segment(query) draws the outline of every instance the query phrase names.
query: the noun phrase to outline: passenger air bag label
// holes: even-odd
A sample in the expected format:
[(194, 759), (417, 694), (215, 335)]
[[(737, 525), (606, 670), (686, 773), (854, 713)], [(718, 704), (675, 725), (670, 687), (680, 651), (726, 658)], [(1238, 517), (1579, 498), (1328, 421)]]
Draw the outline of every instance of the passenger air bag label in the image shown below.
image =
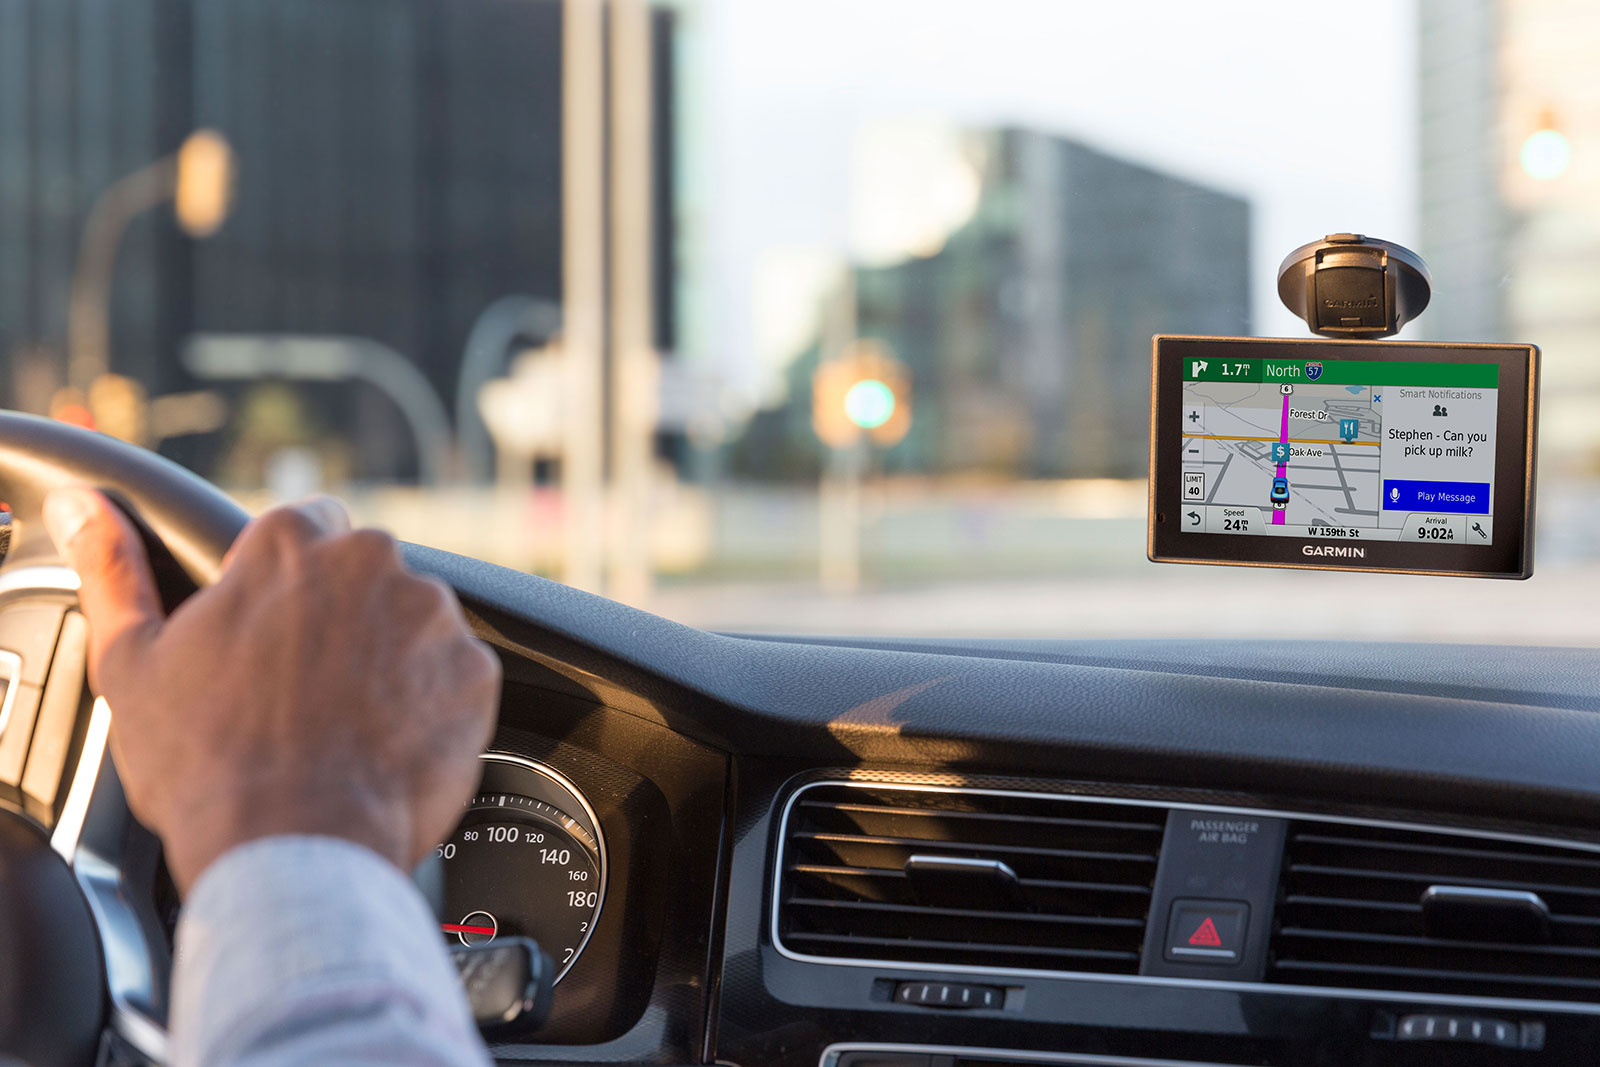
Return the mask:
[(1248, 845), (1252, 836), (1260, 831), (1260, 822), (1253, 820), (1191, 818), (1190, 829), (1196, 836), (1197, 843), (1206, 844), (1235, 845)]

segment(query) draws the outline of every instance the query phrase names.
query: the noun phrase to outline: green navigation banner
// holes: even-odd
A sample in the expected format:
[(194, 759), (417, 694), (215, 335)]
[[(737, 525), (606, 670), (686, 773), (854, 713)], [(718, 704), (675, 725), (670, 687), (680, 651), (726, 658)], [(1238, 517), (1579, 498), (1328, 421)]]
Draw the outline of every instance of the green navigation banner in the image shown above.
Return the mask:
[(1498, 365), (1491, 363), (1463, 363), (1396, 361), (1260, 359), (1223, 359), (1184, 357), (1183, 376), (1186, 381), (1229, 382), (1284, 384), (1375, 385), (1475, 388), (1498, 388)]

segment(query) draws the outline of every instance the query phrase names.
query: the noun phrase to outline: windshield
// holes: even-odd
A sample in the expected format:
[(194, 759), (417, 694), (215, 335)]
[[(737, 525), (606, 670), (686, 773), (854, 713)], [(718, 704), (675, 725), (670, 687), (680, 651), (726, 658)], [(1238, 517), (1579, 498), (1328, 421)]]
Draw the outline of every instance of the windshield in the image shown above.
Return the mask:
[[(1600, 431), (1592, 415), (1600, 365), (1600, 187), (1592, 65), (1600, 23), (1584, 5), (1546, 0), (1370, 0), (1336, 5), (1028, 0), (131, 0), (111, 6), (15, 0), (0, 5), (0, 335), (7, 405), (92, 426), (154, 449), (214, 481), (253, 509), (324, 490), (402, 537), (576, 584), (697, 626), (734, 631), (935, 636), (1357, 638), (1588, 644), (1600, 639), (1591, 593), (1600, 577)], [(1336, 231), (1372, 234), (1417, 250), (1432, 270), (1433, 302), (1400, 339), (1531, 342), (1544, 350), (1536, 576), (1527, 583), (1150, 564), (1145, 553), (1152, 334), (1309, 336), (1276, 294), (1277, 266), (1291, 249)]]

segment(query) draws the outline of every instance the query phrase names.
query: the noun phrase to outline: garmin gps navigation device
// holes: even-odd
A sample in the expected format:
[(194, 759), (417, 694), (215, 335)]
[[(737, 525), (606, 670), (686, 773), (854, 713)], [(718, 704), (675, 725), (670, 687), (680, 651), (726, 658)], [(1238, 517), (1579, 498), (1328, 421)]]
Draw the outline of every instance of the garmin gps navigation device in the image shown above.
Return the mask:
[(1153, 561), (1256, 565), (1521, 578), (1531, 575), (1538, 350), (1534, 346), (1158, 336), (1154, 339), (1149, 554)]
[(1338, 233), (1297, 248), (1284, 259), (1277, 274), (1280, 300), (1324, 340), (1156, 336), (1153, 348), (1148, 556), (1152, 561), (1402, 572), (1459, 576), (1527, 578), (1532, 572), (1539, 350), (1533, 345), (1383, 342), (1428, 307), (1431, 276), (1422, 258), (1404, 246), (1354, 233)]

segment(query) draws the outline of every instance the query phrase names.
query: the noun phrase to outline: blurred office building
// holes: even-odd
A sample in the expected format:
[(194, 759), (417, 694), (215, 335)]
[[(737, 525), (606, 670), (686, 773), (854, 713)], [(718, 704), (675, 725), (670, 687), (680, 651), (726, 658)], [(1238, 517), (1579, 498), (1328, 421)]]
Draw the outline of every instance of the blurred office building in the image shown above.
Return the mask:
[(1440, 339), (1495, 341), (1506, 339), (1505, 253), (1512, 220), (1501, 189), (1501, 102), (1498, 91), (1499, 0), (1421, 0), (1419, 6), (1420, 252), (1429, 265), (1434, 287), (1429, 307), (1412, 333)]
[[(17, 372), (3, 377), (7, 404), (35, 408), (63, 380), (69, 293), (85, 219), (99, 195), (119, 178), (170, 152), (194, 128), (215, 128), (233, 145), (237, 198), (225, 227), (204, 243), (183, 238), (165, 206), (141, 213), (123, 238), (111, 289), (111, 368), (157, 394), (207, 385), (227, 395), (233, 412), (224, 431), (162, 446), (207, 475), (248, 484), (254, 453), (297, 443), (341, 451), (345, 476), (362, 481), (410, 480), (419, 470), (417, 433), (393, 395), (358, 379), (284, 381), (275, 392), (238, 379), (203, 381), (181, 358), (194, 337), (347, 339), (415, 369), (411, 403), (451, 431), (464, 348), (479, 317), (500, 298), (518, 297), (551, 310), (538, 334), (558, 330), (562, 284), (562, 6), (559, 0), (117, 0), (0, 0), (0, 350)], [(658, 349), (670, 347), (671, 16), (658, 11), (654, 31), (655, 269)], [(514, 353), (506, 350), (494, 370), (503, 375)]]
[(1600, 85), (1594, 78), (1594, 54), (1600, 43), (1600, 8), (1580, 0), (1420, 0), (1419, 9), (1421, 251), (1433, 273), (1433, 299), (1417, 333), (1435, 339), (1532, 342), (1544, 353), (1540, 458), (1548, 474), (1600, 474), (1600, 424), (1592, 417), (1600, 396), (1600, 273)]
[[(931, 247), (910, 247), (897, 263), (853, 268), (854, 324), (860, 336), (878, 340), (911, 369), (915, 412), (909, 434), (878, 461), (886, 472), (1016, 478), (1143, 477), (1147, 469), (1151, 335), (1158, 333), (1249, 334), (1250, 205), (1245, 199), (1063, 138), (1029, 130), (1008, 129), (967, 135), (964, 154), (976, 176), (970, 217)], [(810, 424), (810, 381), (828, 342), (822, 337), (790, 366), (786, 403), (754, 417), (735, 453), (745, 472), (759, 477), (810, 476), (821, 462)]]

